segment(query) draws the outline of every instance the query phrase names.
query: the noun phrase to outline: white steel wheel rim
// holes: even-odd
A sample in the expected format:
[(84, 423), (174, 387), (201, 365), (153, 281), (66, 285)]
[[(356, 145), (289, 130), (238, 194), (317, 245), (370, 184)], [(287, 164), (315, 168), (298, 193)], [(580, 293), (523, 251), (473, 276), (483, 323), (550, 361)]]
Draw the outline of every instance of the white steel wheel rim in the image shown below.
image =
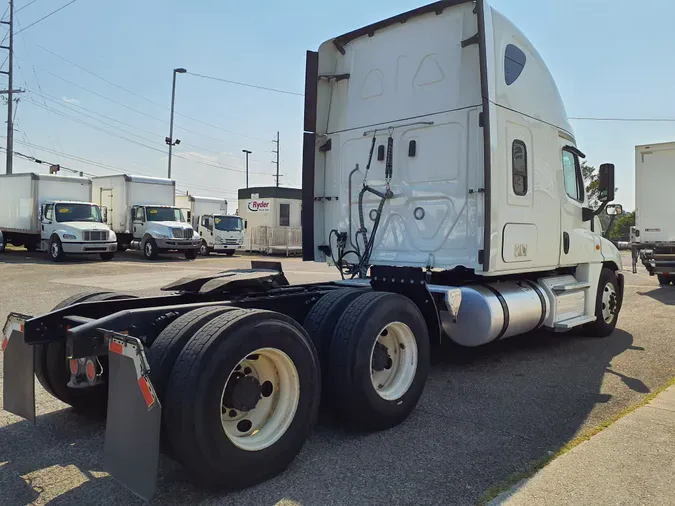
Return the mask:
[[(245, 451), (259, 451), (269, 447), (278, 441), (285, 433), (293, 421), (298, 406), (300, 395), (300, 382), (298, 372), (291, 358), (281, 350), (270, 348), (261, 348), (252, 352), (231, 371), (221, 393), (220, 414), (223, 430), (230, 441), (236, 446)], [(240, 411), (231, 406), (226, 406), (226, 393), (228, 386), (236, 374), (243, 374), (247, 377), (255, 378), (263, 390), (254, 408), (247, 411)], [(271, 393), (268, 385), (271, 384)]]
[[(418, 363), (418, 348), (414, 334), (408, 326), (401, 322), (392, 322), (384, 327), (379, 333), (371, 351), (370, 363), (371, 371), (371, 381), (376, 393), (384, 400), (393, 401), (399, 399), (408, 391), (414, 380)], [(381, 354), (386, 347), (387, 364), (383, 370), (381, 364), (377, 364), (377, 354)]]
[(200, 253), (203, 255), (205, 255), (207, 250), (207, 247), (205, 243), (203, 241), (200, 247)]
[(611, 282), (608, 282), (603, 289), (602, 300), (602, 314), (603, 318), (606, 323), (612, 323), (615, 317), (615, 309), (617, 302), (616, 300), (617, 296), (614, 286)]
[(150, 256), (152, 253), (152, 245), (150, 242), (146, 242), (145, 247), (145, 251), (147, 256)]
[(58, 257), (59, 253), (59, 246), (57, 242), (53, 242), (51, 246), (51, 253), (54, 258)]

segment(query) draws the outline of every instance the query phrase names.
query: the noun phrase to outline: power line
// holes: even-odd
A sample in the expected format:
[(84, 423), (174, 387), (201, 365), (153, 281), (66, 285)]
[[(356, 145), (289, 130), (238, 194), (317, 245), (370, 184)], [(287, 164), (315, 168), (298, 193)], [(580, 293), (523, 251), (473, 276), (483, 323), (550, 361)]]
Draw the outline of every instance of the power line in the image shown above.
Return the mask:
[[(97, 126), (59, 111), (51, 109), (33, 100), (28, 100), (28, 102), (36, 106), (47, 110), (66, 118), (94, 129), (103, 133), (107, 134), (148, 149), (164, 154), (164, 150), (143, 143), (138, 141), (101, 128)], [(216, 162), (208, 162), (203, 159), (199, 159), (189, 158), (180, 154), (175, 154), (174, 156), (181, 159), (191, 161), (195, 163), (218, 169), (244, 173), (245, 169), (236, 168), (223, 165)], [(153, 140), (125, 130), (108, 123), (101, 122), (107, 126), (149, 142), (153, 142)], [(85, 115), (91, 119), (102, 121), (95, 118)], [(263, 175), (266, 173), (255, 172), (255, 174)]]
[(18, 31), (15, 35), (16, 35), (37, 24), (55, 14), (73, 3), (78, 0), (71, 0), (71, 1), (57, 9), (44, 16), (36, 21), (28, 25), (22, 29)]
[(201, 78), (223, 82), (240, 86), (258, 89), (272, 92), (291, 95), (298, 96), (304, 96), (304, 94), (290, 91), (273, 88), (257, 85), (236, 81), (200, 74), (199, 73), (187, 72), (189, 74)]
[[(28, 7), (37, 1), (38, 0), (33, 0), (31, 1), (22, 7), (16, 10), (15, 13), (15, 14)], [(4, 19), (4, 14), (3, 17)]]
[[(41, 49), (58, 58), (95, 77), (117, 88), (165, 110), (170, 108), (164, 104), (161, 104), (105, 78), (62, 56), (43, 46), (35, 44)], [(268, 142), (264, 139), (251, 136), (219, 127), (176, 111), (176, 115), (215, 129), (234, 135), (249, 139), (264, 142)], [(183, 130), (190, 131), (186, 128), (176, 125), (176, 128), (182, 128)]]
[[(115, 172), (124, 174), (141, 175), (151, 177), (157, 177), (151, 174), (136, 172), (124, 169), (111, 165), (81, 157), (64, 153), (61, 155), (69, 159)], [(183, 186), (218, 192), (220, 193), (233, 195), (238, 192), (227, 190), (217, 190), (212, 187), (207, 187), (176, 180), (176, 183)], [(47, 152), (47, 153), (58, 154), (57, 152), (43, 146), (17, 140), (16, 142), (20, 144)], [(0, 147), (0, 151), (5, 148)], [(4, 138), (4, 136), (0, 136), (0, 138)]]

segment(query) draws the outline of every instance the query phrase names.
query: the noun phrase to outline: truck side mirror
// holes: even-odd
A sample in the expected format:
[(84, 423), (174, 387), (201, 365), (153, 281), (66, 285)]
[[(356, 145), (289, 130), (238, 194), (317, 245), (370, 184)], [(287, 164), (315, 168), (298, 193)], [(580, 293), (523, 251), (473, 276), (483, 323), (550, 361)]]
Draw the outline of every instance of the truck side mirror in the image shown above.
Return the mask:
[(599, 169), (599, 176), (598, 199), (599, 203), (605, 203), (612, 202), (615, 197), (615, 185), (614, 181), (615, 177), (615, 168), (614, 164), (608, 164), (602, 164)]
[(623, 215), (623, 210), (622, 205), (618, 204), (610, 204), (606, 206), (605, 210), (607, 215), (610, 216), (619, 216)]
[(244, 229), (247, 229), (247, 220), (244, 220)]

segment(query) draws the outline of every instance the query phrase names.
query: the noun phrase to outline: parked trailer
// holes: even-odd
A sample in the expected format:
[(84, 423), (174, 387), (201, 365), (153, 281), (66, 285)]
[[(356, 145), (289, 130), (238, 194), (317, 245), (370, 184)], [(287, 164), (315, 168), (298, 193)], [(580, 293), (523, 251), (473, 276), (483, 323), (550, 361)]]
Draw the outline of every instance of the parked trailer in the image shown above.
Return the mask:
[(231, 257), (238, 250), (242, 249), (244, 240), (244, 224), (242, 218), (227, 214), (227, 201), (222, 199), (189, 195), (176, 196), (176, 204), (185, 212), (188, 221), (198, 233), (201, 239), (200, 254), (206, 256), (213, 252), (224, 253)]
[(18, 173), (0, 176), (0, 252), (4, 251), (5, 244), (23, 246), (29, 251), (47, 251), (53, 261), (62, 261), (67, 254), (97, 254), (104, 260), (112, 260), (116, 250), (116, 238), (114, 233), (103, 223), (98, 205), (92, 203), (92, 185), (90, 180), (85, 178), (29, 173)]
[(117, 234), (118, 250), (123, 251), (130, 249), (141, 250), (148, 261), (156, 259), (160, 253), (177, 251), (184, 253), (186, 259), (195, 259), (198, 253), (201, 241), (198, 235), (186, 221), (180, 208), (175, 206), (175, 181), (168, 179), (131, 175), (112, 175), (92, 178), (94, 196), (100, 204), (106, 216), (106, 221)]
[(675, 280), (675, 224), (663, 203), (668, 201), (668, 191), (671, 181), (675, 183), (673, 168), (675, 161), (675, 142), (635, 146), (635, 181), (636, 223), (631, 229), (632, 268), (635, 274), (638, 257), (651, 276), (657, 275), (660, 285), (667, 285)]
[(33, 372), (49, 392), (79, 410), (107, 404), (105, 468), (129, 489), (146, 498), (154, 494), (159, 452), (162, 448), (201, 482), (229, 489), (249, 486), (282, 472), (299, 452), (316, 419), (320, 396), (347, 425), (363, 430), (387, 430), (407, 418), (420, 398), (430, 366), (430, 343), (450, 339), (464, 346), (478, 346), (541, 328), (562, 332), (583, 326), (586, 336), (609, 337), (616, 325), (624, 293), (619, 250), (591, 229), (594, 216), (614, 198), (614, 166), (605, 163), (600, 169), (600, 209), (587, 208), (578, 150), (554, 82), (539, 55), (517, 28), (483, 1), (444, 0), (332, 39), (307, 56), (303, 182), (303, 243), (305, 260), (335, 263), (344, 279), (330, 283), (289, 285), (279, 265), (253, 264), (251, 269), (183, 279), (165, 287), (166, 295), (140, 298), (103, 292), (83, 294), (64, 301), (50, 313), (36, 317), (10, 314), (4, 332), (4, 409), (34, 421)]

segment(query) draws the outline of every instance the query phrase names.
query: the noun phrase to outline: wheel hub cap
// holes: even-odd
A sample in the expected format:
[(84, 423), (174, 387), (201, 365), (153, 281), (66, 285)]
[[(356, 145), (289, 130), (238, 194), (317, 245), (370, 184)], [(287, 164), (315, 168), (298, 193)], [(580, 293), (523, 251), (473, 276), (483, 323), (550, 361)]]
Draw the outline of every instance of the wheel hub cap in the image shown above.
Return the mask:
[(224, 406), (232, 408), (238, 411), (247, 412), (255, 408), (262, 395), (262, 388), (258, 379), (252, 376), (246, 376), (239, 372), (235, 372), (228, 383), (225, 391), (224, 400)]
[(411, 329), (406, 324), (399, 322), (391, 322), (380, 332), (371, 352), (371, 381), (376, 393), (385, 400), (392, 401), (401, 398), (410, 388), (414, 380), (417, 368), (418, 358), (418, 351), (416, 339)]
[(604, 321), (608, 323), (611, 323), (615, 317), (618, 309), (618, 299), (617, 294), (612, 283), (607, 283), (603, 289), (602, 302), (602, 313)]

